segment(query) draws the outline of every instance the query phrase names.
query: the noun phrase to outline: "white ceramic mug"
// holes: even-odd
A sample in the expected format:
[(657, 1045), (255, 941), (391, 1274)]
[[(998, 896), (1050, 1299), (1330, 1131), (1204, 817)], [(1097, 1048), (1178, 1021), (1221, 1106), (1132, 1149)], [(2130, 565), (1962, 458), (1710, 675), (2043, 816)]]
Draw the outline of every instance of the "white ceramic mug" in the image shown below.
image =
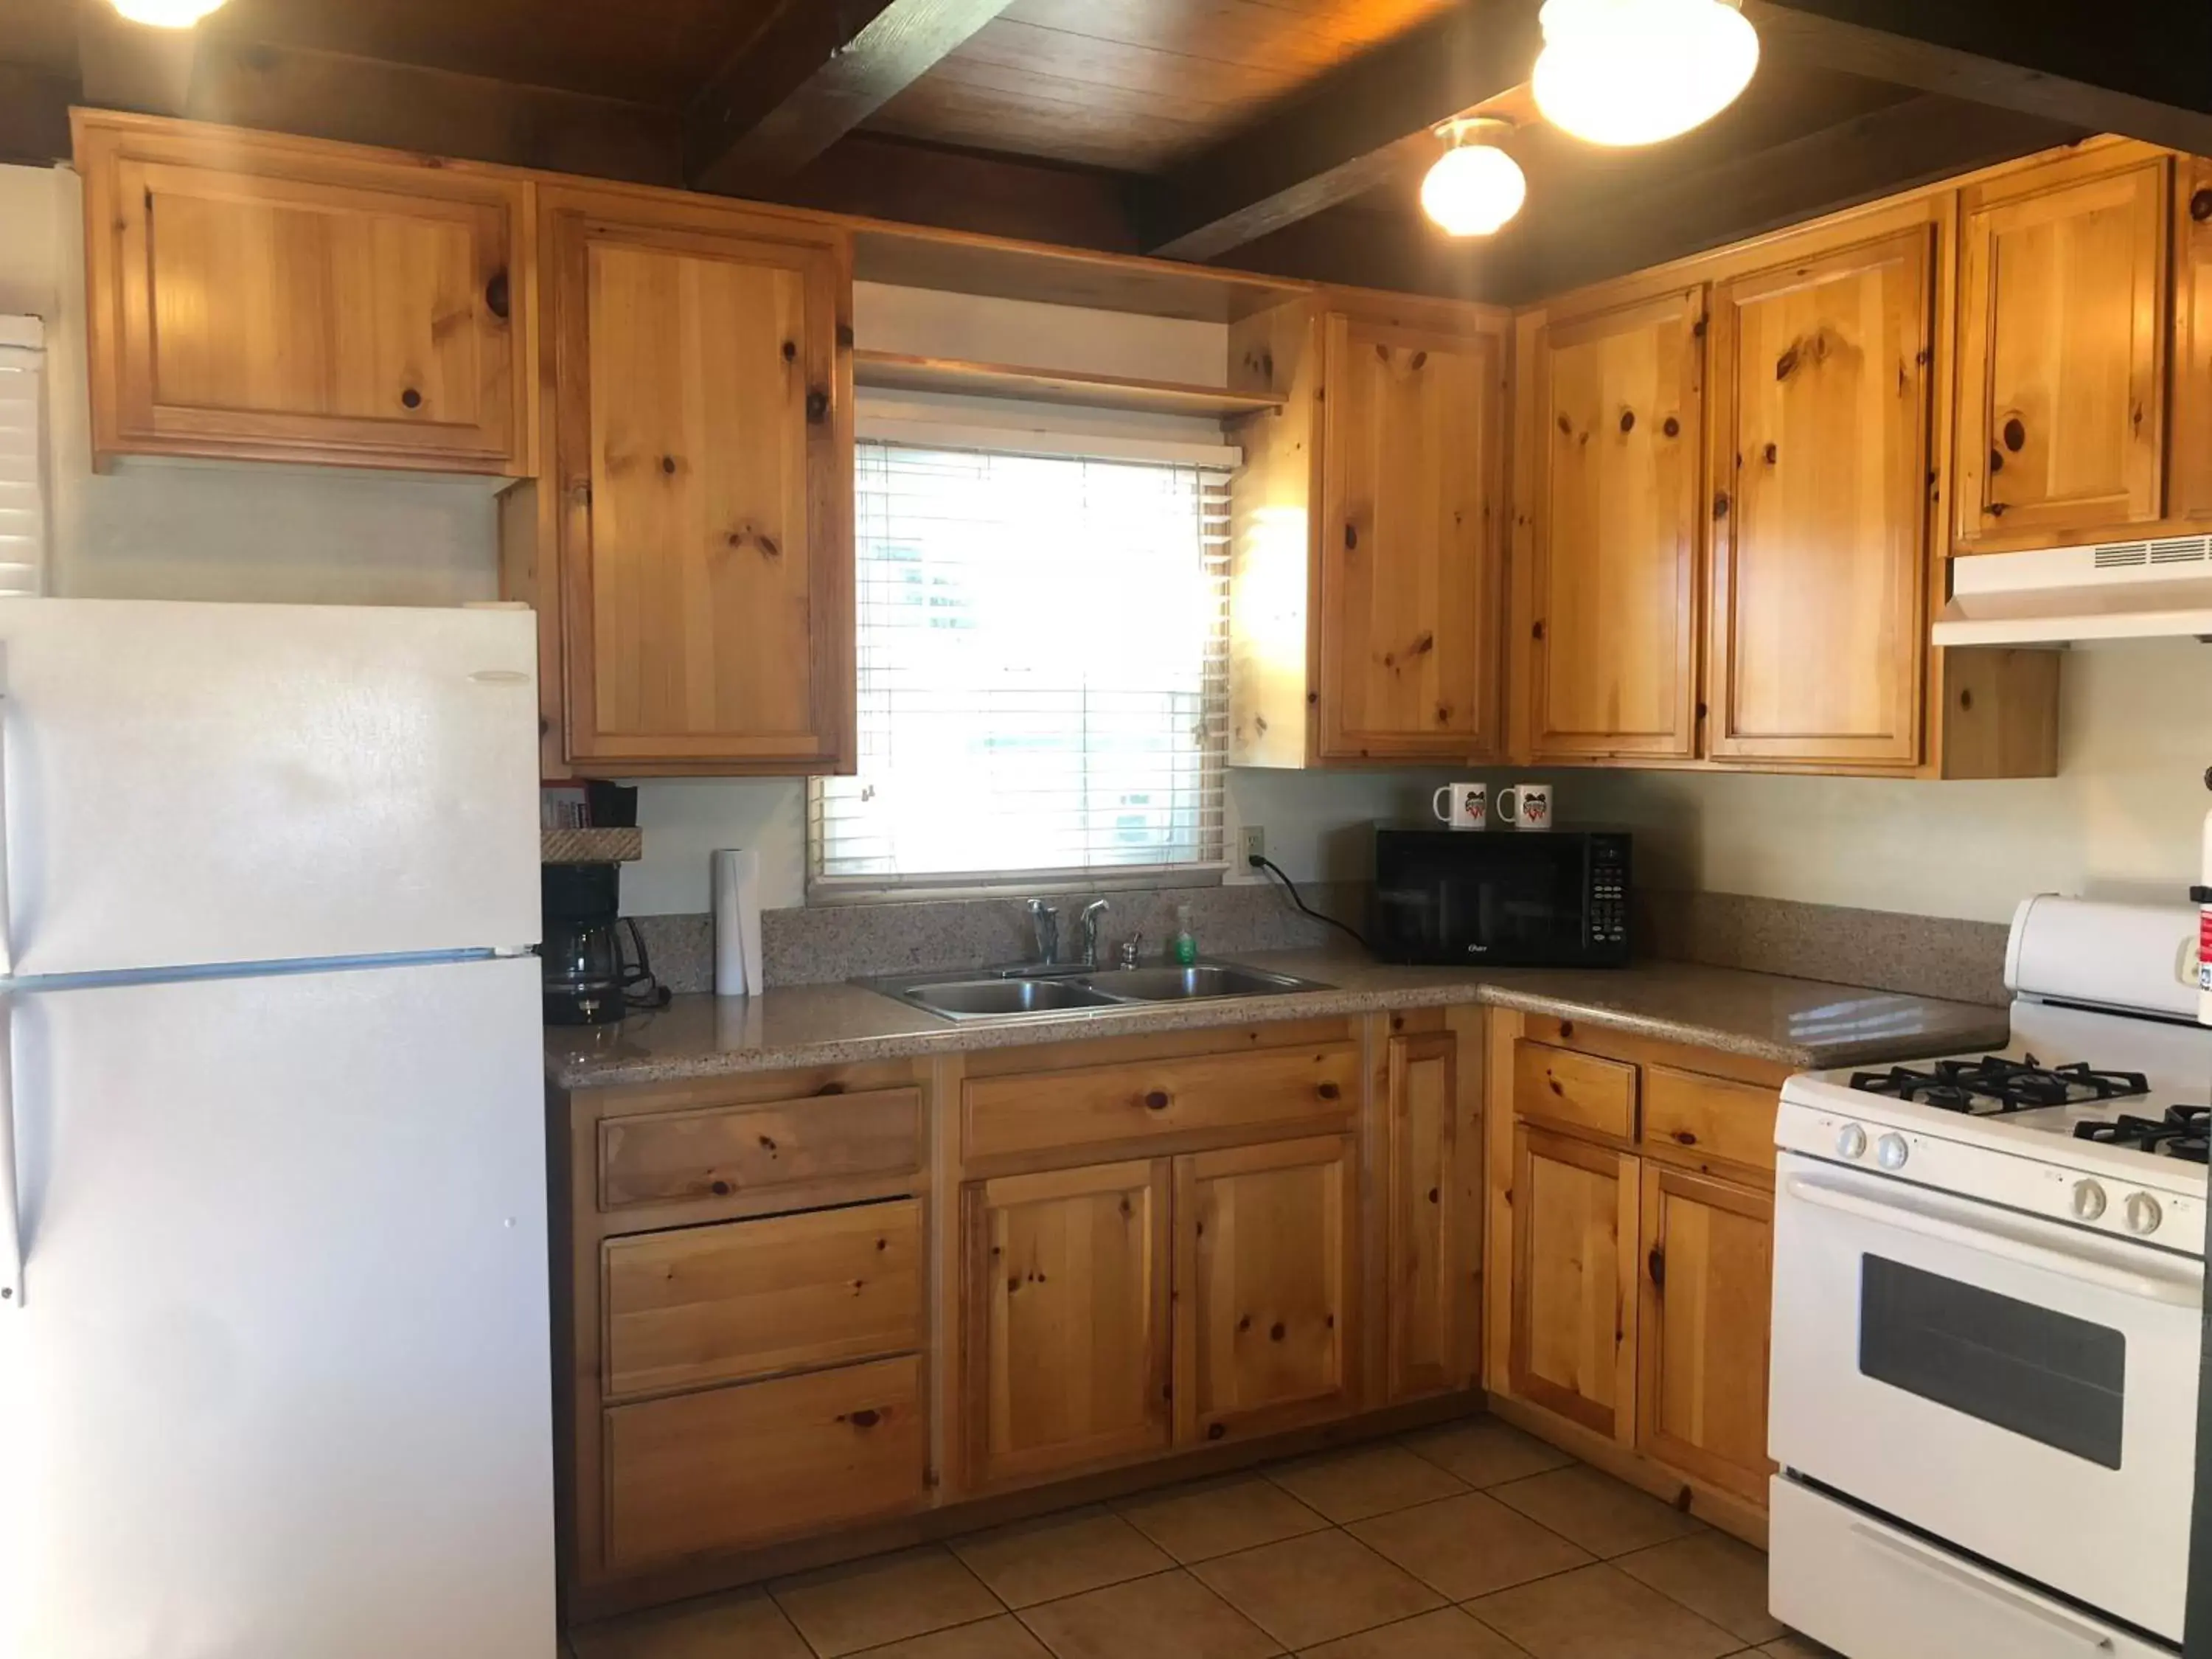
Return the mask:
[(1498, 812), (1502, 820), (1519, 830), (1549, 830), (1553, 826), (1552, 787), (1547, 783), (1522, 782), (1498, 791)]
[(1488, 818), (1488, 786), (1480, 781), (1443, 785), (1435, 791), (1431, 800), (1432, 813), (1455, 830), (1481, 830), (1486, 829)]

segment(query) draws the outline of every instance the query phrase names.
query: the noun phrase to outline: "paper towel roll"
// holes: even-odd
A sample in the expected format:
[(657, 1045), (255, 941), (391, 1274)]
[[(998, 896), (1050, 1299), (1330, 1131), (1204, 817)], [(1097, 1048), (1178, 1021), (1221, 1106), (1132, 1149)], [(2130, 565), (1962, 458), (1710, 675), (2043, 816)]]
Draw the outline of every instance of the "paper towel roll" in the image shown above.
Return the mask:
[(715, 992), (718, 996), (748, 996), (763, 988), (759, 885), (759, 854), (749, 849), (715, 850), (711, 859), (711, 899), (714, 933)]

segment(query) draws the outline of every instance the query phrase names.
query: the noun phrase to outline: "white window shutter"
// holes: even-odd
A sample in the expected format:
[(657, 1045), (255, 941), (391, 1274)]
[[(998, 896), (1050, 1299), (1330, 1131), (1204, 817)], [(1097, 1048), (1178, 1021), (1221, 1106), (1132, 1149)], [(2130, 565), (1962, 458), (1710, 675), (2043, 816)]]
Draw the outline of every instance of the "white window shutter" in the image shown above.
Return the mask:
[(44, 356), (40, 327), (37, 319), (0, 317), (0, 595), (36, 595), (44, 592), (47, 519), (44, 492)]

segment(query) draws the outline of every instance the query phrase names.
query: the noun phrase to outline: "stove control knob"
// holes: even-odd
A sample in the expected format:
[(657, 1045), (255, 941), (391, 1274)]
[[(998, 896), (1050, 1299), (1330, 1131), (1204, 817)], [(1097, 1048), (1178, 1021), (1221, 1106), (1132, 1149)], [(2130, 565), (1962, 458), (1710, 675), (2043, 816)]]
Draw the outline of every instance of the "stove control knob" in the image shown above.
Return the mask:
[(2147, 1236), (2155, 1231), (2164, 1218), (2158, 1201), (2148, 1194), (2136, 1193), (2129, 1195), (2124, 1205), (2124, 1223), (2129, 1231), (2139, 1236)]
[(1903, 1167), (1909, 1158), (1909, 1146), (1903, 1137), (1895, 1133), (1883, 1133), (1876, 1143), (1876, 1159), (1882, 1169), (1893, 1171)]
[(2100, 1184), (2095, 1181), (2085, 1179), (2075, 1182), (2072, 1189), (2071, 1208), (2074, 1217), (2083, 1221), (2095, 1221), (2103, 1215), (2107, 1206), (2106, 1196)]
[(1863, 1157), (1867, 1148), (1868, 1138), (1865, 1130), (1856, 1123), (1844, 1125), (1837, 1136), (1836, 1146), (1838, 1155), (1844, 1158), (1855, 1160)]

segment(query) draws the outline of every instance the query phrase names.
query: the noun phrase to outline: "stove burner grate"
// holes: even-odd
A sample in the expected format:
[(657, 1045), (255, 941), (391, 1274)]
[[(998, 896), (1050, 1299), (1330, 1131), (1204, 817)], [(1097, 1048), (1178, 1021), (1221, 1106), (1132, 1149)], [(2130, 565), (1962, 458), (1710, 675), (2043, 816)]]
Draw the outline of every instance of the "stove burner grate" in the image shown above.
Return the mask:
[(2161, 1120), (2121, 1114), (2115, 1120), (2084, 1121), (2075, 1125), (2075, 1138), (2101, 1144), (2131, 1148), (2205, 1164), (2212, 1150), (2212, 1108), (2191, 1105), (2170, 1106)]
[(2022, 1061), (1990, 1054), (1977, 1060), (1938, 1060), (1924, 1069), (1902, 1066), (1853, 1074), (1851, 1088), (1959, 1112), (1985, 1115), (2118, 1099), (2148, 1093), (2148, 1078), (2140, 1073), (2093, 1067), (2083, 1061), (2047, 1068), (2029, 1054)]

